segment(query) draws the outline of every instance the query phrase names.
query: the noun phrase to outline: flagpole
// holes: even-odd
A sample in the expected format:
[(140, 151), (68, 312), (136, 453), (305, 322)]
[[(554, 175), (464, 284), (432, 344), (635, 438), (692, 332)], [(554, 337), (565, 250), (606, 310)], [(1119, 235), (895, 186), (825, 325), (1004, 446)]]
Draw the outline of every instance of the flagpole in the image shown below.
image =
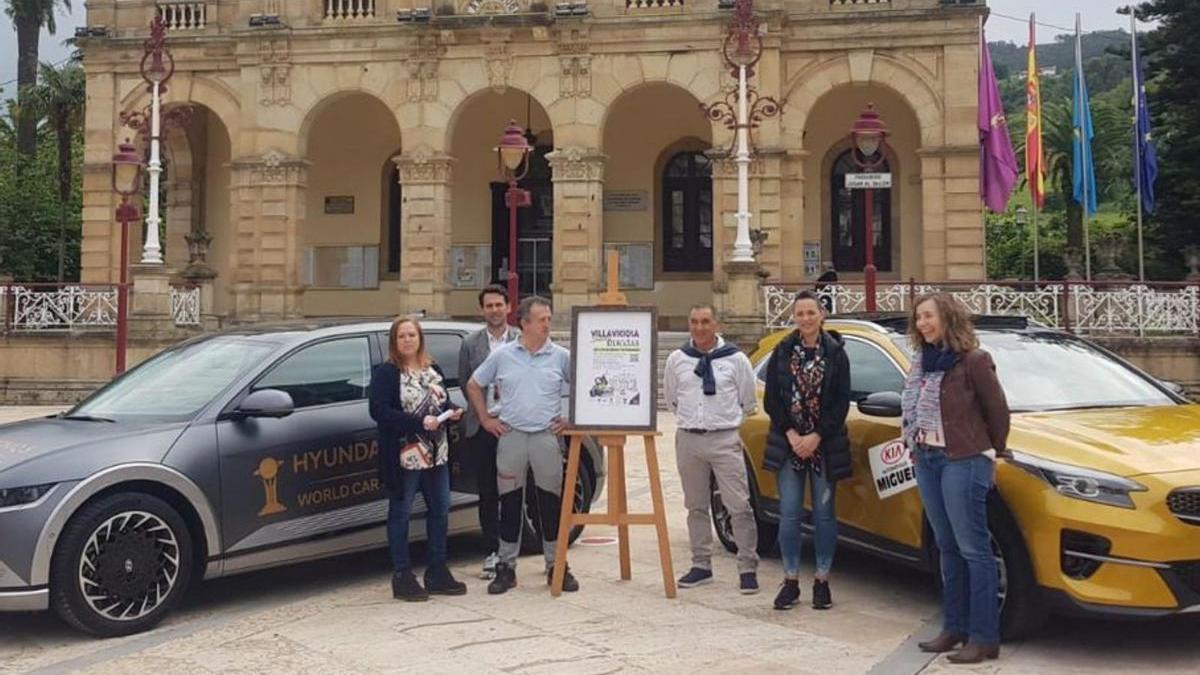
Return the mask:
[[(1040, 261), (1038, 216), (1039, 208), (1038, 199), (1041, 195), (1042, 185), (1040, 178), (1043, 169), (1040, 159), (1043, 155), (1040, 140), (1038, 150), (1039, 160), (1036, 166), (1036, 173), (1033, 177), (1028, 175), (1028, 126), (1027, 124), (1026, 155), (1026, 168), (1027, 180), (1037, 185), (1036, 192), (1037, 196), (1032, 199), (1032, 216), (1034, 260), (1034, 276), (1035, 286), (1040, 280)], [(1036, 40), (1035, 36), (1036, 14), (1030, 13), (1030, 36), (1028, 49), (1034, 56), (1028, 57), (1027, 63), (1036, 68)], [(1027, 83), (1036, 77), (1038, 78), (1037, 125), (1039, 140), (1041, 136), (1041, 125), (1040, 78), (1036, 72), (1027, 73)]]
[[(982, 276), (985, 283), (988, 279), (988, 263), (987, 226), (986, 219), (987, 207), (981, 196), (981, 217), (982, 239)], [(978, 18), (978, 63), (979, 75), (976, 77), (982, 77), (984, 66), (983, 60), (984, 38), (984, 20), (982, 14)], [(982, 105), (982, 101), (978, 101), (978, 105)]]
[(1039, 209), (1035, 201), (1032, 210), (1033, 244), (1034, 248), (1034, 277), (1035, 285), (1040, 279), (1039, 235), (1038, 214)]
[(1145, 282), (1145, 269), (1143, 227), (1142, 184), (1141, 131), (1140, 107), (1142, 82), (1137, 41), (1137, 29), (1135, 13), (1131, 8), (1130, 13), (1134, 91), (1133, 95), (1134, 125), (1134, 174), (1137, 187), (1137, 234), (1139, 281)]
[(1081, 112), (1079, 129), (1082, 165), (1080, 171), (1083, 193), (1082, 216), (1082, 226), (1084, 239), (1085, 267), (1085, 280), (1092, 281), (1089, 221), (1089, 196), (1087, 168), (1089, 164), (1090, 144), (1086, 134), (1086, 115), (1082, 114), (1085, 103), (1084, 97), (1086, 88), (1084, 80), (1081, 40), (1081, 13), (1076, 13), (1076, 59), (1077, 79), (1078, 83), (1076, 93)]

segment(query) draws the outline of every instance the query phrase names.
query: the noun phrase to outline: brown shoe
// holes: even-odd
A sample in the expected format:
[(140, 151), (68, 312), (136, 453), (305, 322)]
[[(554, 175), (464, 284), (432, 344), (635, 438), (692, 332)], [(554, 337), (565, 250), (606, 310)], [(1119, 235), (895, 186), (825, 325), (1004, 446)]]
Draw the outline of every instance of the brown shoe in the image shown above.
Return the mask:
[(943, 653), (952, 651), (961, 644), (966, 642), (967, 636), (946, 631), (943, 631), (940, 635), (929, 641), (917, 643), (920, 650), (929, 653)]
[(999, 645), (993, 644), (989, 645), (974, 643), (969, 643), (957, 652), (947, 657), (948, 662), (956, 664), (977, 664), (982, 662), (987, 659), (997, 659), (999, 655)]

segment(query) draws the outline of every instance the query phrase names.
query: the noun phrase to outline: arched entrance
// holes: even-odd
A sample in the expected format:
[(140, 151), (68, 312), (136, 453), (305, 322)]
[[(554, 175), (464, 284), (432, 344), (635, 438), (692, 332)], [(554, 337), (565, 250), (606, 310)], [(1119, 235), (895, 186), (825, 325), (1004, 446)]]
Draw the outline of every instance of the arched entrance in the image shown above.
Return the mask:
[[(866, 201), (866, 192), (862, 190), (850, 190), (845, 187), (846, 174), (864, 171), (854, 160), (854, 150), (848, 149), (841, 153), (834, 162), (830, 175), (829, 189), (831, 197), (829, 203), (832, 210), (829, 216), (831, 229), (828, 235), (831, 245), (831, 259), (835, 268), (841, 270), (862, 270), (865, 265), (865, 247), (861, 244), (865, 235)], [(875, 189), (873, 196), (871, 237), (874, 249), (874, 263), (880, 272), (892, 272), (892, 189)], [(871, 170), (886, 173), (891, 171), (890, 163), (884, 158), (882, 165)]]

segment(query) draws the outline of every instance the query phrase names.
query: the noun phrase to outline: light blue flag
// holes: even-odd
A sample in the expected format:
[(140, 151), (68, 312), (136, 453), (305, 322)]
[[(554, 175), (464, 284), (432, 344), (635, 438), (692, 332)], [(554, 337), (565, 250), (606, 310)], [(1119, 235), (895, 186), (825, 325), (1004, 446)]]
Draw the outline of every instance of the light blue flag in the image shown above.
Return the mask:
[(1094, 215), (1097, 211), (1096, 184), (1092, 148), (1094, 134), (1086, 83), (1083, 73), (1081, 54), (1077, 37), (1076, 63), (1074, 79), (1073, 128), (1073, 196), (1075, 201), (1084, 206), (1087, 216)]

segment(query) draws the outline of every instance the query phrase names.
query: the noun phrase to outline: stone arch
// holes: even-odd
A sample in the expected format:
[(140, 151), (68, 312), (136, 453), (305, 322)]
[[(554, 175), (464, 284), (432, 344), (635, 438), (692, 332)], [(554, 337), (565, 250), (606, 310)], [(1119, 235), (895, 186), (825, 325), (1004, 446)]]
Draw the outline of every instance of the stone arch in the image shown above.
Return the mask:
[(676, 87), (690, 94), (698, 106), (704, 102), (711, 102), (720, 98), (722, 93), (721, 79), (724, 75), (724, 67), (716, 55), (704, 53), (687, 53), (683, 54), (640, 56), (614, 55), (612, 67), (603, 71), (594, 68), (593, 96), (603, 107), (603, 113), (598, 123), (603, 134), (612, 111), (619, 100), (641, 88), (649, 86), (668, 85)]
[[(913, 69), (895, 57), (874, 53), (868, 61), (852, 55), (827, 60), (805, 68), (790, 78), (785, 88), (787, 105), (783, 109), (784, 147), (805, 147), (804, 136), (812, 111), (821, 99), (834, 90), (845, 86), (876, 87), (890, 91), (904, 101), (918, 119), (922, 147), (938, 146), (943, 142), (944, 122), (942, 99), (931, 84)], [(847, 120), (847, 129), (853, 120)]]
[[(241, 111), (239, 100), (234, 90), (221, 81), (185, 73), (178, 73), (167, 83), (167, 91), (163, 99), (164, 108), (190, 103), (202, 105), (218, 118), (228, 133), (235, 146)], [(130, 112), (144, 108), (150, 104), (150, 94), (140, 79), (137, 84), (121, 98), (120, 112)]]
[(309, 153), (309, 142), (313, 126), (330, 107), (346, 99), (357, 96), (363, 96), (373, 100), (388, 110), (397, 131), (397, 140), (399, 136), (401, 123), (393, 107), (383, 93), (375, 89), (362, 87), (353, 87), (324, 91), (320, 95), (304, 102), (303, 113), (293, 127), (295, 131), (294, 136), (295, 147), (281, 149), (285, 154), (290, 153), (299, 158), (306, 158)]
[[(464, 113), (481, 99), (490, 95), (503, 97), (512, 92), (528, 97), (529, 103), (545, 112), (552, 133), (556, 133), (562, 123), (569, 123), (561, 113), (563, 107), (556, 108), (560, 113), (557, 120), (551, 110), (556, 101), (545, 94), (538, 92), (539, 87), (537, 81), (526, 83), (530, 86), (519, 86), (512, 84), (503, 88), (502, 90), (486, 86), (474, 89), (469, 92), (460, 85), (448, 96), (443, 96), (443, 101), (448, 113), (442, 136), (443, 148), (429, 148), (435, 152), (442, 150), (453, 154), (454, 138)], [(518, 118), (518, 123), (525, 123), (524, 114)], [(504, 128), (498, 127), (496, 133), (497, 139)], [(441, 87), (444, 94), (446, 87)]]

